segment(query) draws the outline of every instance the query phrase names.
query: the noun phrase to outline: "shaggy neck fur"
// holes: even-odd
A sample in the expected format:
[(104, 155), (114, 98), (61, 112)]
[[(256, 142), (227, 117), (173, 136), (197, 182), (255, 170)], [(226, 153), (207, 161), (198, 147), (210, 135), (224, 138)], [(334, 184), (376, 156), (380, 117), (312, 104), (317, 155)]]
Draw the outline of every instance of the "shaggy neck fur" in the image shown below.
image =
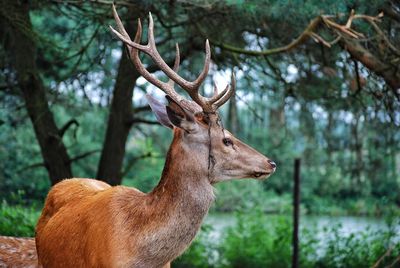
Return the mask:
[[(183, 131), (175, 129), (174, 138), (167, 155), (165, 164), (160, 181), (156, 188), (148, 196), (155, 199), (162, 197), (174, 197), (171, 201), (175, 201), (178, 199), (189, 201), (195, 197), (195, 201), (201, 202), (203, 199), (207, 199), (208, 195), (204, 195), (204, 190), (211, 193), (213, 189), (208, 178), (208, 148), (192, 148), (185, 144), (182, 140)], [(196, 200), (199, 196), (201, 200)]]
[(147, 195), (146, 200), (147, 205), (152, 214), (152, 221), (148, 227), (148, 231), (137, 249), (135, 250), (136, 254), (140, 254), (140, 258), (134, 258), (141, 262), (132, 262), (132, 267), (159, 267), (178, 256), (188, 247), (198, 231), (201, 225), (203, 219), (207, 213), (214, 199), (213, 188), (208, 180), (208, 152), (194, 151), (197, 148), (189, 148), (186, 144), (182, 142), (181, 130), (175, 129), (174, 138), (168, 153), (161, 179), (158, 185), (152, 192)]

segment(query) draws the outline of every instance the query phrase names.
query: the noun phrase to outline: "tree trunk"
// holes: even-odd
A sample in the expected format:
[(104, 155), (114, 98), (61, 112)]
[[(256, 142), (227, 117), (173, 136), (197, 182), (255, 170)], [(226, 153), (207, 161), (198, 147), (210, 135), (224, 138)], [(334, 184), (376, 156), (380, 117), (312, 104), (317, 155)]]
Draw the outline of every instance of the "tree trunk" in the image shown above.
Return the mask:
[(2, 30), (8, 28), (7, 34), (4, 30), (1, 35), (8, 34), (4, 39), (9, 42), (3, 42), (5, 49), (10, 51), (9, 55), (13, 56), (11, 60), (12, 66), (15, 70), (19, 88), (21, 89), (27, 111), (34, 128), (35, 134), (40, 146), (42, 156), (52, 184), (54, 184), (63, 179), (72, 177), (70, 159), (59, 132), (49, 107), (45, 92), (45, 88), (39, 74), (36, 64), (36, 48), (32, 26), (29, 15), (29, 6), (28, 1), (13, 1), (1, 0), (1, 12), (0, 22)]
[(237, 111), (237, 105), (236, 94), (233, 94), (229, 101), (228, 105), (228, 127), (227, 125), (228, 130), (232, 132), (233, 134), (237, 135), (239, 131), (239, 121)]
[[(133, 89), (139, 75), (125, 53), (122, 54), (120, 61), (110, 109), (106, 133), (96, 178), (104, 181), (112, 185), (116, 185), (120, 184), (122, 180), (122, 176), (121, 172), (125, 153), (125, 147), (128, 135), (131, 128), (131, 122), (133, 114), (132, 105)], [(135, 27), (133, 21), (130, 21), (127, 25), (127, 32), (132, 35)]]
[(285, 119), (284, 104), (284, 100), (280, 100), (280, 102), (276, 108), (270, 108), (269, 115), (268, 137), (273, 146), (276, 147), (280, 145), (283, 141), (285, 134)]

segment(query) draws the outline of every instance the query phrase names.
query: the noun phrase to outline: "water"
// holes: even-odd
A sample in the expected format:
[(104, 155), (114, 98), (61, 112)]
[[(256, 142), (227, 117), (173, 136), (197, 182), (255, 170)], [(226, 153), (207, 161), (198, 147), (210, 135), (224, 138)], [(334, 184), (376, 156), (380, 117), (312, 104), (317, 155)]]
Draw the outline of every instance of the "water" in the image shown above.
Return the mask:
[[(322, 242), (321, 243), (330, 238), (330, 232), (324, 232), (324, 228), (331, 228), (335, 226), (340, 226), (339, 232), (341, 236), (345, 236), (367, 230), (374, 231), (380, 230), (388, 228), (384, 218), (379, 218), (360, 216), (317, 216), (301, 215), (300, 220), (300, 229), (305, 228), (316, 230), (318, 240)], [(227, 214), (209, 214), (205, 220), (205, 223), (211, 225), (213, 229), (209, 237), (217, 242), (220, 240), (223, 233), (227, 228), (235, 225), (236, 221), (235, 215), (226, 213)], [(269, 215), (269, 217), (282, 217), (279, 215)], [(396, 226), (396, 230), (400, 233), (400, 226)], [(289, 215), (287, 219), (291, 219)]]

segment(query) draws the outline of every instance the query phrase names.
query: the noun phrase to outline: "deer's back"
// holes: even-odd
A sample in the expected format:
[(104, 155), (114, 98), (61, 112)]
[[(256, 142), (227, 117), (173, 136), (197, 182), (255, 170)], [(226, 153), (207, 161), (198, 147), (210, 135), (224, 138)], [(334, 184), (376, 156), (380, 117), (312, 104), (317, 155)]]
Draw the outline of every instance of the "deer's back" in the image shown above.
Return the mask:
[(91, 197), (105, 190), (112, 187), (106, 183), (97, 180), (89, 179), (68, 179), (60, 182), (53, 187), (52, 188), (48, 195), (38, 224), (46, 224), (49, 219), (61, 209), (72, 205), (77, 203), (81, 204), (82, 199), (85, 202)]
[[(194, 220), (186, 215), (187, 204), (173, 194), (165, 196), (161, 199), (161, 195), (147, 195), (133, 188), (120, 186), (112, 187), (104, 183), (87, 179), (70, 179), (55, 185), (49, 193), (41, 216), (38, 222), (36, 240), (39, 263), (46, 267), (162, 267), (181, 253), (190, 243), (198, 229), (203, 216), (199, 216), (196, 224), (190, 224)], [(182, 225), (182, 221), (187, 222), (187, 224)]]
[(42, 214), (39, 219), (36, 231), (36, 240), (39, 262), (46, 267), (112, 267), (112, 244), (113, 239), (114, 223), (111, 203), (116, 190), (117, 192), (119, 187), (112, 187), (106, 183), (90, 179), (69, 179), (61, 182), (55, 185), (48, 194)]

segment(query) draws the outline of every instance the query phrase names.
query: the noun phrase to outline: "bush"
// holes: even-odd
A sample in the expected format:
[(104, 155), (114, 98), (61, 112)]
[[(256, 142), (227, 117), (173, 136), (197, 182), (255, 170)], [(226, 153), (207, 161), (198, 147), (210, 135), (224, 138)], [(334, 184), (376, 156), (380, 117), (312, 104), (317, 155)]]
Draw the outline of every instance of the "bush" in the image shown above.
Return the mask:
[(221, 254), (227, 263), (221, 267), (240, 267), (244, 268), (249, 267), (289, 267), (291, 258), (290, 251), (291, 242), (290, 227), (289, 221), (282, 217), (275, 219), (272, 223), (269, 218), (260, 212), (256, 212), (249, 215), (242, 214), (238, 214), (237, 225), (228, 229), (225, 237), (221, 246)]
[(385, 257), (381, 261), (377, 267), (394, 267), (393, 265), (400, 254), (399, 234), (396, 229), (396, 227), (400, 222), (398, 219), (389, 221), (387, 230), (372, 231), (368, 230), (346, 236), (341, 235), (339, 226), (324, 230), (332, 237), (326, 242), (325, 251), (315, 262), (314, 267), (319, 267), (323, 268), (328, 267), (371, 267), (386, 253)]
[(38, 218), (40, 215), (40, 211), (36, 210), (33, 208), (25, 208), (21, 206), (10, 206), (6, 201), (2, 201), (0, 208), (0, 235), (16, 236), (20, 236), (33, 237), (35, 234), (35, 228)]
[[(175, 261), (173, 267), (214, 267), (218, 268), (237, 267), (243, 268), (250, 267), (254, 268), (263, 267), (290, 267), (292, 252), (291, 247), (292, 229), (290, 220), (286, 217), (273, 217), (263, 214), (261, 210), (257, 210), (249, 214), (238, 213), (236, 224), (227, 229), (220, 242), (212, 244), (212, 239), (209, 235), (210, 231), (209, 226), (205, 233), (200, 233), (198, 237), (193, 244), (183, 256)], [(397, 229), (400, 223), (399, 218), (388, 220), (388, 228), (376, 231), (366, 230), (362, 232), (347, 235), (343, 234), (340, 225), (324, 229), (324, 240), (322, 244), (319, 234), (315, 230), (315, 226), (301, 230), (300, 251), (300, 267), (320, 268), (361, 267), (371, 267), (381, 259), (378, 267), (395, 267), (400, 255), (400, 235)], [(210, 256), (217, 256), (217, 259), (211, 258), (210, 264)]]

